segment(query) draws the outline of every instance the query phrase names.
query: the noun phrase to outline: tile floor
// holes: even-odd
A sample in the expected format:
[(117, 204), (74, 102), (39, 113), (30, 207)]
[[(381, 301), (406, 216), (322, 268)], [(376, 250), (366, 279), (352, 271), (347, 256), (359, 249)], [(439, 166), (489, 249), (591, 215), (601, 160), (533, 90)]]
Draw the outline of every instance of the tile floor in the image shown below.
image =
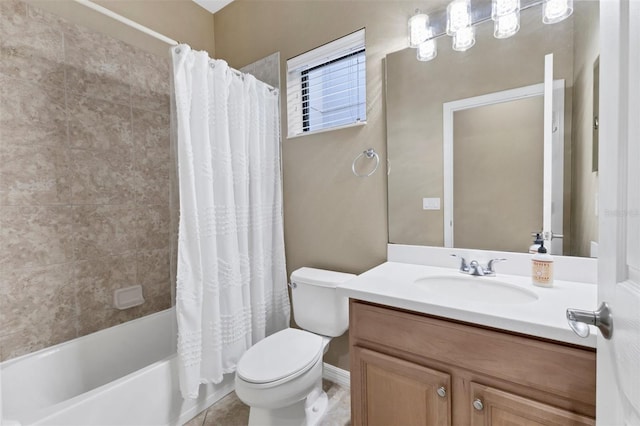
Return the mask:
[[(246, 426), (248, 422), (249, 412), (249, 407), (244, 404), (239, 400), (234, 391), (188, 422), (183, 426)], [(350, 396), (349, 389), (326, 380), (324, 380), (323, 387), (328, 396), (329, 400), (327, 412), (320, 422), (318, 426), (350, 426)]]

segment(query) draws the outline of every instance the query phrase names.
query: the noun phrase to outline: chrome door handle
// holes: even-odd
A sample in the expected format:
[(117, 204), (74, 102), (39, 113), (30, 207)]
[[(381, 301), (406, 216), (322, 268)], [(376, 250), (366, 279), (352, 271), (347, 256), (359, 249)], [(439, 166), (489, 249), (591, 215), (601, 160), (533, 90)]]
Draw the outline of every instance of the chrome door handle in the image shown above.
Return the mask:
[(554, 239), (563, 239), (565, 235), (561, 234), (556, 234), (552, 232), (544, 232), (543, 235), (545, 241), (551, 241)]
[(611, 338), (613, 331), (613, 319), (607, 303), (604, 301), (596, 311), (588, 311), (576, 309), (567, 309), (566, 316), (570, 327), (580, 337), (585, 338), (589, 336), (590, 332), (588, 325), (594, 325), (599, 329), (603, 337), (607, 340)]

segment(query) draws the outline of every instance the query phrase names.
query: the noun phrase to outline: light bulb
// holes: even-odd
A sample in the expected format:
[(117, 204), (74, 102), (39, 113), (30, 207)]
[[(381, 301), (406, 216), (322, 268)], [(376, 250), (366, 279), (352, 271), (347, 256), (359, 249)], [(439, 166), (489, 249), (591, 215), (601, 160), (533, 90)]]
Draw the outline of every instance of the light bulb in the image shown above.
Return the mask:
[(497, 18), (494, 23), (494, 37), (500, 39), (508, 38), (516, 34), (520, 27), (520, 19), (519, 12), (515, 12), (508, 15), (501, 16)]
[(417, 61), (429, 61), (433, 59), (437, 56), (437, 51), (436, 40), (432, 38), (426, 41), (419, 45), (417, 52)]
[(494, 21), (501, 17), (515, 13), (520, 11), (520, 0), (492, 0), (492, 14), (491, 16)]
[(545, 0), (543, 4), (543, 18), (542, 20), (544, 24), (551, 24), (559, 22), (565, 19), (571, 15), (573, 11), (573, 0)]
[(453, 35), (453, 43), (452, 48), (456, 51), (465, 51), (472, 47), (475, 43), (475, 32), (474, 27), (470, 26), (459, 30)]
[(429, 19), (428, 15), (416, 11), (416, 14), (410, 18), (408, 22), (409, 32), (409, 47), (416, 48), (425, 41), (426, 41), (429, 36), (430, 29), (429, 28)]
[(471, 26), (472, 22), (471, 17), (470, 0), (455, 0), (447, 5), (447, 14), (446, 31), (448, 35), (452, 36), (459, 31)]

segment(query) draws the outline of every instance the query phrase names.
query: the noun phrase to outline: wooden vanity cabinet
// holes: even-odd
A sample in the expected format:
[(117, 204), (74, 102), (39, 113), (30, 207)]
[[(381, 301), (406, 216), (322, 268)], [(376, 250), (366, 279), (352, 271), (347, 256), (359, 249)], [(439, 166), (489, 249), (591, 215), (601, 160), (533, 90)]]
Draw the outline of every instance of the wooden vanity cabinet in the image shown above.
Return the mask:
[(482, 404), (472, 410), (471, 426), (510, 425), (532, 426), (537, 425), (595, 425), (594, 418), (585, 416), (536, 401), (532, 399), (476, 383), (471, 383), (471, 388), (473, 404)]
[(595, 351), (430, 316), (359, 301), (350, 300), (350, 335), (352, 422), (354, 426), (365, 425), (403, 426), (418, 425), (501, 425), (595, 425)]
[(439, 426), (450, 425), (450, 413), (451, 407), (450, 398), (447, 392), (451, 384), (451, 378), (449, 374), (435, 370), (391, 356), (359, 347), (352, 347), (365, 375), (359, 398), (362, 408), (358, 414), (362, 417), (357, 421), (352, 419), (354, 424), (364, 424), (372, 426), (407, 425), (430, 425)]

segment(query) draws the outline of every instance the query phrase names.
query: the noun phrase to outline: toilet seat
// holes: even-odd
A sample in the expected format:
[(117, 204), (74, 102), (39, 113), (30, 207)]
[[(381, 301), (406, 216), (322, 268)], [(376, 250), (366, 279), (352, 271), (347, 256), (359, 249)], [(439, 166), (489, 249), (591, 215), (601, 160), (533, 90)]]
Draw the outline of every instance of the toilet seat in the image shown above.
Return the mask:
[(324, 344), (322, 337), (303, 330), (288, 328), (265, 338), (254, 345), (241, 357), (237, 367), (237, 376), (248, 383), (259, 384), (272, 383), (286, 378), (291, 379), (303, 374), (311, 368), (322, 357)]

